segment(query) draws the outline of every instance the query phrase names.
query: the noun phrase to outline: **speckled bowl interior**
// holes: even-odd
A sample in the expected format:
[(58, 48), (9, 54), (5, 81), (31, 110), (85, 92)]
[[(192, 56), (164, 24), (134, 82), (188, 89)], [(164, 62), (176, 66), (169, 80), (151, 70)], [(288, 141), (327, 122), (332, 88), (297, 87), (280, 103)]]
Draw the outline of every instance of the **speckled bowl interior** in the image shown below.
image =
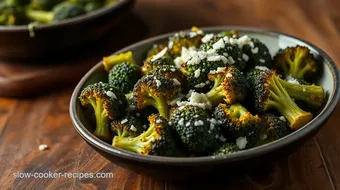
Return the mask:
[[(245, 34), (258, 39), (267, 45), (272, 55), (276, 53), (280, 48), (284, 48), (288, 46), (302, 45), (310, 48), (312, 52), (322, 64), (320, 76), (317, 80), (317, 84), (323, 86), (328, 98), (324, 108), (317, 116), (304, 127), (277, 141), (250, 149), (227, 155), (219, 156), (209, 156), (190, 158), (176, 158), (168, 157), (146, 156), (140, 155), (115, 148), (99, 139), (91, 134), (94, 128), (90, 123), (88, 118), (81, 107), (77, 98), (83, 88), (89, 84), (101, 81), (107, 81), (107, 75), (104, 70), (101, 61), (89, 71), (78, 84), (73, 94), (70, 105), (70, 113), (76, 129), (81, 136), (92, 146), (104, 154), (104, 156), (108, 155), (120, 158), (118, 164), (122, 162), (124, 167), (124, 160), (134, 161), (163, 165), (174, 165), (178, 166), (185, 165), (216, 164), (231, 163), (253, 158), (257, 156), (264, 155), (284, 147), (290, 144), (314, 135), (321, 127), (332, 113), (339, 99), (340, 94), (339, 85), (339, 72), (334, 62), (322, 50), (311, 44), (291, 36), (262, 29), (238, 27), (216, 27), (214, 28), (202, 28), (206, 33), (234, 29), (240, 31), (241, 35)], [(136, 60), (140, 62), (143, 60), (148, 49), (155, 43), (166, 42), (171, 33), (170, 33), (139, 42), (116, 52), (117, 53), (128, 51), (132, 51)]]

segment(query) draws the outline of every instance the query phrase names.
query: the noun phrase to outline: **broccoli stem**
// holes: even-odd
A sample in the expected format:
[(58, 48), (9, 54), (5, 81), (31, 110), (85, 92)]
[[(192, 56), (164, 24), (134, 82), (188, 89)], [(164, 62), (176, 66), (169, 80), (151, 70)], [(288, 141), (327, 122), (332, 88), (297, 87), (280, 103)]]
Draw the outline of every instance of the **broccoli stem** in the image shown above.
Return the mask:
[(154, 97), (156, 101), (156, 106), (155, 106), (158, 111), (160, 115), (161, 116), (167, 119), (169, 118), (169, 108), (167, 102), (168, 101), (165, 101), (163, 97), (159, 96), (161, 97)]
[(103, 104), (102, 104), (101, 100), (97, 99), (98, 100), (90, 100), (90, 102), (94, 109), (96, 121), (96, 128), (93, 134), (103, 140), (111, 140), (111, 136), (109, 126), (109, 119), (106, 113), (103, 108)]
[(31, 20), (37, 21), (43, 23), (51, 23), (53, 19), (53, 15), (54, 16), (52, 12), (45, 11), (35, 10), (28, 8), (26, 8), (25, 13), (27, 17)]
[(136, 137), (129, 137), (115, 136), (113, 139), (112, 146), (123, 149), (129, 151), (141, 154), (148, 154), (152, 147), (153, 146), (151, 146), (154, 139), (153, 137), (155, 136), (155, 127), (152, 124), (148, 129), (148, 130)]
[(273, 76), (270, 82), (270, 94), (271, 100), (269, 100), (268, 105), (269, 106), (275, 107), (289, 122), (290, 123), (290, 127), (294, 130), (296, 130), (300, 128), (309, 122), (312, 118), (313, 117), (311, 113), (303, 111), (303, 110), (299, 108), (296, 104), (290, 97), (288, 93), (283, 87), (280, 82), (280, 80), (278, 76)]
[(213, 106), (218, 105), (221, 101), (222, 103), (224, 96), (225, 98), (224, 94), (223, 87), (221, 86), (220, 86), (212, 88), (208, 93), (207, 91), (206, 96), (209, 101), (210, 101)]
[(294, 60), (292, 62), (289, 58), (288, 61), (290, 65), (290, 72), (289, 72), (293, 77), (298, 78), (303, 78), (304, 75), (306, 71), (302, 71), (300, 67), (301, 67), (301, 63), (303, 58), (306, 56), (305, 53), (306, 52), (298, 51), (295, 56)]
[(126, 62), (132, 64), (136, 64), (131, 51), (127, 51), (129, 52), (119, 54), (117, 55), (111, 55), (103, 58), (103, 64), (106, 71), (108, 72), (116, 65), (120, 63)]
[(229, 109), (233, 111), (231, 115), (231, 117), (239, 119), (240, 118), (246, 114), (248, 112), (246, 108), (245, 108), (239, 104), (233, 104), (235, 105), (231, 105)]
[(301, 100), (315, 107), (319, 107), (323, 104), (324, 98), (324, 91), (322, 87), (321, 86), (311, 85), (307, 85), (293, 84), (281, 79), (279, 79), (282, 85), (286, 90), (291, 97), (298, 100)]

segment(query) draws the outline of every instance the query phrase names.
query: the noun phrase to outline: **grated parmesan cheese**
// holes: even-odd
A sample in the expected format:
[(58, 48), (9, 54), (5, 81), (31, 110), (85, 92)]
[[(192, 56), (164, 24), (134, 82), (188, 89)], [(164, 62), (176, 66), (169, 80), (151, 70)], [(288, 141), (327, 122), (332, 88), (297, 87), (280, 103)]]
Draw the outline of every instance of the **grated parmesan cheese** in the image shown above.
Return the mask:
[(200, 69), (196, 69), (198, 70), (195, 70), (194, 75), (195, 78), (198, 78), (200, 75), (201, 70)]
[(157, 88), (158, 87), (162, 86), (161, 85), (161, 82), (159, 80), (155, 80)]
[(266, 66), (255, 66), (255, 70), (256, 69), (264, 71), (269, 70)]
[(202, 43), (206, 43), (210, 41), (214, 36), (214, 34), (207, 34), (201, 39)]
[(114, 99), (117, 99), (117, 97), (113, 92), (109, 91), (108, 92), (107, 90), (106, 95)]
[(153, 56), (151, 60), (152, 62), (155, 61), (160, 58), (164, 56), (166, 53), (168, 49), (166, 46), (164, 49), (157, 54)]
[(121, 121), (121, 124), (124, 124), (128, 122), (128, 119), (125, 118), (125, 119)]
[(245, 137), (238, 137), (236, 140), (236, 144), (240, 149), (244, 149), (246, 146), (247, 142), (247, 138)]
[(287, 82), (288, 82), (292, 84), (300, 84), (299, 81), (291, 76), (289, 76), (286, 78)]
[(39, 145), (39, 150), (42, 151), (43, 151), (49, 148), (48, 145), (44, 144), (40, 144), (42, 145)]
[(137, 130), (137, 128), (133, 125), (131, 125), (130, 130), (136, 132)]

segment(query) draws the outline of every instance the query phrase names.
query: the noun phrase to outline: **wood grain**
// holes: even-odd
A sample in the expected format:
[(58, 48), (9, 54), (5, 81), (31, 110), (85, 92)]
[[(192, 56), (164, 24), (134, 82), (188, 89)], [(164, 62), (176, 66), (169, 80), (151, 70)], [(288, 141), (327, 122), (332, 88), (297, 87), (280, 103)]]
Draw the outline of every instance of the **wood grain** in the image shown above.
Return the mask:
[[(71, 93), (74, 86), (70, 85), (64, 89), (59, 89), (35, 98), (25, 99), (14, 99), (0, 98), (0, 189), (102, 189), (250, 189), (340, 189), (340, 129), (338, 125), (340, 121), (340, 104), (338, 104), (336, 110), (324, 128), (295, 153), (290, 156), (257, 171), (229, 176), (222, 176), (216, 179), (208, 179), (188, 181), (164, 181), (133, 173), (117, 166), (106, 160), (90, 148), (79, 136), (74, 129), (68, 115), (68, 106)], [(239, 25), (262, 27), (281, 31), (299, 37), (316, 45), (325, 50), (340, 66), (340, 15), (339, 11), (340, 5), (339, 0), (316, 0), (312, 1), (294, 0), (281, 1), (277, 0), (231, 0), (227, 1), (219, 0), (138, 0), (133, 13), (145, 23), (137, 24), (134, 31), (118, 29), (127, 34), (113, 40), (103, 40), (103, 49), (96, 55), (89, 53), (91, 58), (95, 60), (123, 46), (127, 36), (134, 34), (141, 36), (129, 42), (166, 32), (188, 28), (192, 26)], [(26, 172), (110, 172), (114, 173), (114, 179), (68, 179), (64, 178), (52, 179), (13, 179), (12, 174), (17, 171)], [(49, 149), (45, 151), (39, 151), (38, 146), (43, 143), (49, 145)], [(135, 23), (127, 21), (126, 26)]]

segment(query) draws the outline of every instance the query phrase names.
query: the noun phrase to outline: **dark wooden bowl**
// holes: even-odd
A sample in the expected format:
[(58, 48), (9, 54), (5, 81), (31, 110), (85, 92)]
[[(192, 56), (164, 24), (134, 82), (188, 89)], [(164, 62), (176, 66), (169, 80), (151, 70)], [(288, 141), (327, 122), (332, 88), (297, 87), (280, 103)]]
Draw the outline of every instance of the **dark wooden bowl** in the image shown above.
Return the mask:
[(105, 8), (92, 12), (88, 14), (70, 19), (56, 23), (40, 25), (34, 28), (35, 37), (30, 37), (29, 34), (28, 25), (14, 26), (9, 27), (7, 26), (0, 26), (0, 58), (5, 59), (22, 59), (46, 57), (52, 59), (61, 55), (73, 53), (76, 50), (80, 50), (90, 43), (97, 40), (106, 33), (123, 20), (126, 14), (132, 6), (135, 0), (119, 0), (118, 2), (110, 7)]
[[(334, 110), (340, 96), (340, 77), (338, 68), (331, 58), (320, 49), (309, 43), (294, 37), (277, 32), (261, 29), (238, 27), (217, 27), (215, 28), (202, 28), (207, 32), (218, 32), (224, 30), (236, 29), (242, 34), (246, 34), (259, 39), (269, 47), (271, 53), (275, 52), (280, 48), (284, 48), (288, 46), (303, 45), (309, 47), (314, 55), (315, 54), (322, 64), (320, 72), (321, 77), (318, 79), (317, 84), (323, 86), (328, 97), (326, 105), (317, 116), (304, 127), (276, 141), (257, 147), (227, 155), (219, 156), (213, 156), (178, 158), (169, 157), (147, 156), (141, 155), (118, 149), (92, 135), (94, 129), (84, 111), (80, 106), (78, 98), (81, 90), (89, 84), (100, 81), (107, 81), (107, 74), (104, 70), (101, 61), (89, 71), (78, 84), (73, 93), (70, 104), (70, 115), (76, 130), (87, 143), (102, 155), (116, 164), (134, 171), (166, 179), (180, 179), (216, 175), (222, 172), (231, 174), (242, 170), (261, 166), (261, 165), (281, 158), (288, 155), (296, 150), (309, 138), (315, 135), (318, 131), (326, 122)], [(136, 61), (142, 61), (146, 51), (155, 43), (165, 42), (172, 33), (163, 35), (142, 41), (116, 52), (117, 53), (128, 51), (133, 51)]]

